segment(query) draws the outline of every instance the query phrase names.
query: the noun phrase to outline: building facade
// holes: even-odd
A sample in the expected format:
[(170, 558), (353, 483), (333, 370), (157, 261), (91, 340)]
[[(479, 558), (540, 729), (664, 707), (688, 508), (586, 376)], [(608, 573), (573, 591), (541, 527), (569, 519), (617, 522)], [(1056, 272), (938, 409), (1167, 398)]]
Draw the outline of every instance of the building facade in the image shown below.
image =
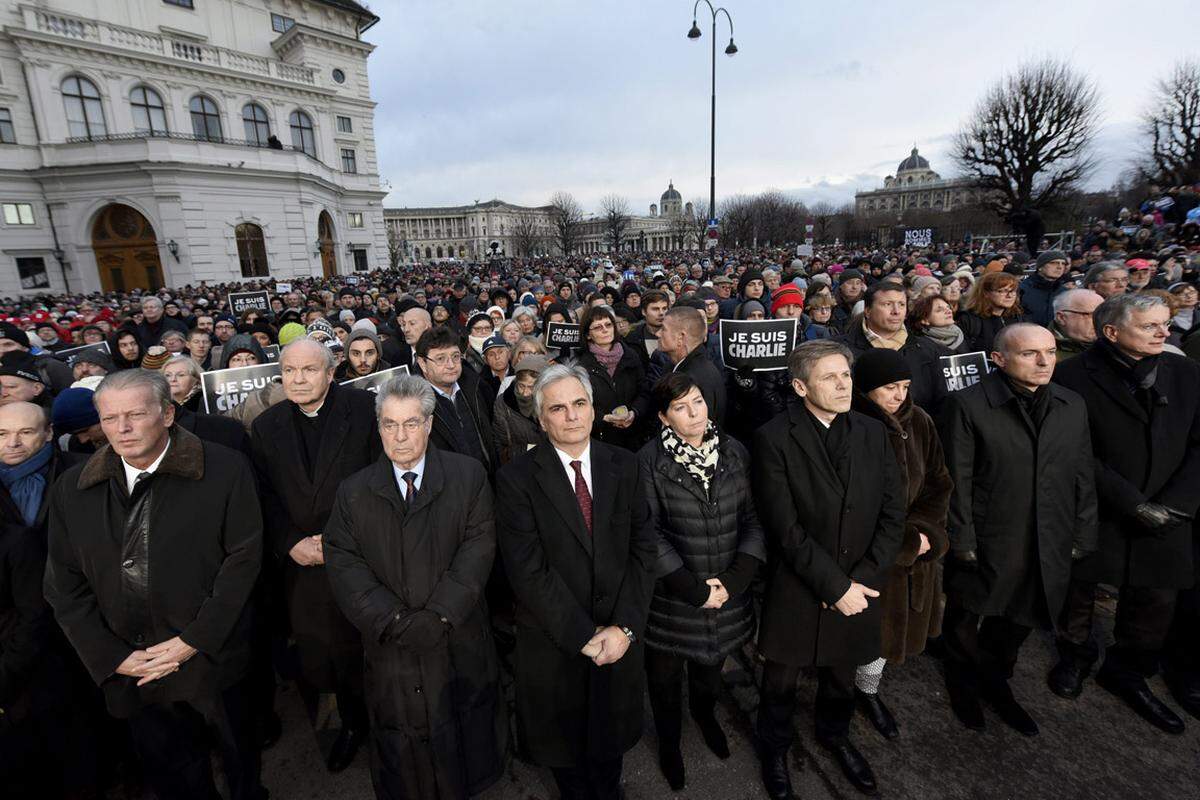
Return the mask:
[(366, 62), (374, 47), (360, 37), (378, 18), (352, 0), (0, 0), (0, 295), (123, 290), (273, 276), (277, 278), (344, 273), (387, 265), (387, 245), (374, 140), (374, 112)]
[(914, 147), (909, 156), (898, 165), (895, 176), (886, 176), (883, 188), (855, 193), (855, 215), (860, 217), (879, 216), (887, 214), (900, 214), (907, 210), (947, 211), (978, 203), (981, 198), (980, 192), (966, 179), (942, 179), (939, 174), (931, 169), (928, 160), (918, 154), (918, 149)]
[[(531, 207), (515, 205), (497, 199), (466, 206), (418, 208), (385, 208), (384, 213), (389, 239), (401, 260), (420, 263), (447, 260), (476, 261), (494, 254), (512, 256), (559, 254), (552, 206)], [(690, 203), (684, 205), (672, 182), (660, 198), (660, 204), (650, 204), (648, 215), (631, 215), (621, 246), (623, 250), (654, 252), (693, 249), (694, 237), (690, 232), (692, 208)], [(607, 225), (602, 217), (590, 215), (580, 223), (574, 252), (578, 254), (611, 252), (614, 248), (609, 240)]]

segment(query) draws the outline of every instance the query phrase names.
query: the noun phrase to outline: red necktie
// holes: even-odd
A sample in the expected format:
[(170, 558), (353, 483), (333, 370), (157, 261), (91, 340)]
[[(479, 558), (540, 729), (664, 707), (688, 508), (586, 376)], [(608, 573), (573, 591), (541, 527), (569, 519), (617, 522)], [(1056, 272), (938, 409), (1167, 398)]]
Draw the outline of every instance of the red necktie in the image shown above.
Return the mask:
[(575, 473), (574, 490), (588, 533), (592, 535), (592, 499), (581, 469), (581, 462), (576, 460), (569, 462)]

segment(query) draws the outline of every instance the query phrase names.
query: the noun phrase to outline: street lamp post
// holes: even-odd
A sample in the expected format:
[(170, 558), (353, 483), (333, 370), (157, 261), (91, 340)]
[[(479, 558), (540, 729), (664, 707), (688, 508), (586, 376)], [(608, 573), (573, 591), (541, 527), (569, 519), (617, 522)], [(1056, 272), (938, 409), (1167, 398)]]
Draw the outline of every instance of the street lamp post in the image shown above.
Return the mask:
[(712, 67), (711, 90), (710, 135), (710, 195), (709, 220), (716, 219), (715, 206), (715, 114), (716, 106), (715, 91), (716, 61), (716, 27), (718, 15), (724, 13), (730, 27), (730, 40), (724, 52), (731, 57), (739, 51), (733, 40), (733, 29), (732, 20), (727, 10), (723, 7), (714, 8), (710, 0), (696, 0), (693, 11), (693, 24), (686, 37), (693, 40), (699, 39), (702, 35), (696, 20), (696, 14), (700, 2), (704, 2), (710, 10), (712, 18)]

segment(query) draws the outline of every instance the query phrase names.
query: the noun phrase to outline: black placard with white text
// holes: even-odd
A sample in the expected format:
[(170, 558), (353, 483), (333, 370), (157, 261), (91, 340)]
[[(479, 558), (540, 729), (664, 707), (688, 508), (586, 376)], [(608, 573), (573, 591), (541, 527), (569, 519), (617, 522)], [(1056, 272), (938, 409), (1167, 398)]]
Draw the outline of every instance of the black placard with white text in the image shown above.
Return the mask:
[(268, 315), (271, 311), (270, 302), (270, 293), (264, 290), (238, 293), (229, 293), (228, 298), (229, 312), (238, 318), (245, 310), (254, 309)]
[(551, 322), (546, 324), (546, 344), (548, 348), (571, 349), (578, 349), (580, 345), (580, 325), (573, 323), (565, 323)]
[(281, 369), (278, 363), (264, 364), (213, 371), (203, 373), (201, 383), (206, 413), (229, 415), (234, 408), (244, 402), (248, 395), (261, 390), (271, 383), (281, 380)]
[(978, 382), (990, 372), (990, 366), (985, 352), (979, 351), (970, 353), (940, 357), (940, 364), (947, 391), (952, 392), (960, 391)]
[(719, 330), (722, 357), (726, 366), (734, 370), (748, 366), (755, 372), (774, 371), (786, 369), (789, 355), (795, 347), (799, 321), (793, 318), (773, 320), (719, 320)]
[(386, 383), (393, 378), (403, 375), (407, 375), (411, 372), (406, 364), (383, 371), (376, 372), (366, 376), (341, 382), (340, 385), (361, 389), (375, 393)]

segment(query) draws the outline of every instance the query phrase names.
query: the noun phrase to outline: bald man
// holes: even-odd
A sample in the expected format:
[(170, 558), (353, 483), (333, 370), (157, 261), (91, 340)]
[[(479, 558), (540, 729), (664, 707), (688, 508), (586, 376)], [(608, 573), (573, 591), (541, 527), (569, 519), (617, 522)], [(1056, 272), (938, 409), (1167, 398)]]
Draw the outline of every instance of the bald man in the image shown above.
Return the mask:
[(416, 344), (422, 334), (433, 327), (432, 318), (430, 312), (423, 308), (410, 308), (401, 315), (399, 324), (409, 351), (409, 359), (407, 363), (412, 374), (422, 375), (415, 356), (415, 350)]
[(53, 434), (44, 409), (32, 403), (17, 401), (0, 405), (0, 521), (14, 525), (38, 528), (44, 532), (46, 491), (61, 472), (85, 457), (57, 451), (52, 442)]

